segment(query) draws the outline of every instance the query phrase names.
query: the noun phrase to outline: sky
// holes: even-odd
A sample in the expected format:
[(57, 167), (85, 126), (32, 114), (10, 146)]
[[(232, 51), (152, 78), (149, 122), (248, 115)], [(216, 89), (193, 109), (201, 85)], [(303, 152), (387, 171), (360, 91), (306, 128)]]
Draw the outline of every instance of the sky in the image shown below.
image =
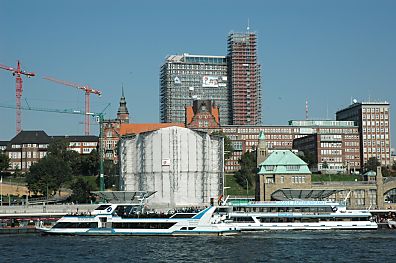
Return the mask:
[[(54, 109), (84, 109), (84, 95), (82, 91), (45, 80), (41, 77), (46, 76), (90, 86), (103, 92), (102, 96), (91, 95), (91, 112), (102, 112), (110, 102), (105, 112), (105, 118), (115, 118), (123, 85), (131, 122), (136, 123), (146, 123), (159, 122), (159, 71), (167, 56), (173, 54), (227, 55), (227, 35), (232, 32), (245, 32), (249, 21), (250, 31), (256, 32), (258, 37), (258, 58), (262, 68), (263, 124), (286, 125), (289, 120), (305, 119), (305, 101), (308, 100), (309, 119), (335, 119), (336, 111), (348, 106), (353, 98), (359, 101), (387, 101), (391, 103), (391, 113), (396, 99), (396, 1), (338, 0), (329, 1), (313, 0), (234, 1), (230, 0), (204, 1), (115, 1), (85, 0), (51, 1), (1, 0), (0, 16), (2, 21), (0, 29), (0, 64), (15, 67), (18, 59), (25, 71), (35, 72), (38, 76), (28, 79), (24, 77), (22, 105), (27, 106)], [(84, 135), (83, 116), (32, 111), (22, 111), (22, 129), (27, 130), (43, 130), (50, 135)], [(0, 105), (15, 105), (15, 79), (10, 72), (0, 69)], [(15, 109), (0, 108), (0, 140), (11, 140), (15, 135)], [(393, 112), (391, 118), (391, 137), (395, 140), (396, 122)], [(98, 126), (92, 123), (91, 134), (98, 134)]]

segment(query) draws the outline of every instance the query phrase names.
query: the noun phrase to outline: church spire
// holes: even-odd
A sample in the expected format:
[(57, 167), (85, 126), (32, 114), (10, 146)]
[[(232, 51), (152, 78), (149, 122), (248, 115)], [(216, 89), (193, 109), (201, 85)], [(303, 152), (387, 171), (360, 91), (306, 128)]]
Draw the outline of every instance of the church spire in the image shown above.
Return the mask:
[(122, 94), (120, 100), (119, 106), (117, 114), (117, 119), (121, 121), (121, 123), (129, 123), (129, 113), (126, 104), (127, 104), (126, 101), (124, 94), (124, 88), (122, 83)]

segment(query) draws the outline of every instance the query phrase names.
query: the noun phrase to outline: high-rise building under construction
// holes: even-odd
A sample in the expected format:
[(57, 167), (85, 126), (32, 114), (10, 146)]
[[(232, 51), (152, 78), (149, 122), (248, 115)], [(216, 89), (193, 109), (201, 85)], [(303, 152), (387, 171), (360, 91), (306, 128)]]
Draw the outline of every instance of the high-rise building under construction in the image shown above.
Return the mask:
[(257, 59), (257, 50), (256, 34), (251, 32), (245, 33), (231, 33), (228, 38), (228, 74), (231, 90), (232, 120), (232, 124), (237, 125), (257, 125), (261, 123), (261, 89), (260, 66)]
[(260, 66), (257, 59), (257, 53), (256, 34), (251, 32), (245, 33), (231, 33), (228, 38), (228, 56), (206, 56), (185, 54), (168, 56), (161, 68), (160, 83), (160, 114), (161, 122), (185, 122), (185, 107), (192, 105), (194, 99), (210, 100), (214, 101), (214, 105), (219, 107), (220, 115), (220, 125), (257, 125), (261, 123), (261, 99)]
[(193, 105), (193, 100), (199, 99), (206, 100), (208, 99), (214, 101), (215, 105), (220, 108), (220, 124), (230, 124), (230, 100), (229, 87), (227, 77), (227, 60), (225, 56), (207, 56), (184, 54), (182, 55), (172, 55), (167, 57), (165, 63), (161, 66), (160, 85), (160, 114), (161, 122), (176, 122), (185, 123), (185, 107)]

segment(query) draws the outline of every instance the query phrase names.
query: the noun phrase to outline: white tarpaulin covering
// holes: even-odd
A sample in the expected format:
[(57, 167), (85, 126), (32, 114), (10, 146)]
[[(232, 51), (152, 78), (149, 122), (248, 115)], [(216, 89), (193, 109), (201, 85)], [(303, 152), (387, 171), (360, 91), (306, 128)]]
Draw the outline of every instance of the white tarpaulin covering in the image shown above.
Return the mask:
[(213, 198), (215, 202), (222, 193), (224, 172), (223, 165), (223, 138), (216, 136), (211, 136), (206, 133), (174, 126), (123, 138), (120, 143), (121, 173), (121, 189), (127, 191), (157, 191), (147, 202), (153, 206), (162, 207), (205, 206), (210, 204), (210, 199)]

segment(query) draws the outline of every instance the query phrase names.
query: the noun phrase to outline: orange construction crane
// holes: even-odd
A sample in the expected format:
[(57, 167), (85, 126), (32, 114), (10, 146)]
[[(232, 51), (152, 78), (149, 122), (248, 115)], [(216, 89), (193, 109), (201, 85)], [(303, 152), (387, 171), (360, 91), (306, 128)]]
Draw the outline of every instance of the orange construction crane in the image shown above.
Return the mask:
[(84, 91), (85, 93), (85, 130), (84, 128), (85, 135), (89, 135), (90, 133), (90, 119), (88, 114), (90, 113), (90, 93), (95, 94), (99, 96), (103, 93), (99, 90), (94, 89), (87, 85), (82, 85), (74, 83), (56, 79), (51, 77), (43, 77), (43, 79), (47, 80), (67, 86), (73, 87)]
[(22, 92), (23, 90), (22, 85), (23, 81), (22, 80), (21, 75), (25, 75), (29, 78), (35, 76), (35, 73), (30, 72), (26, 72), (22, 70), (21, 69), (19, 60), (18, 60), (16, 69), (11, 67), (10, 67), (0, 64), (0, 68), (7, 70), (12, 72), (13, 76), (17, 77), (16, 78), (16, 134), (18, 134), (21, 130), (21, 102)]

